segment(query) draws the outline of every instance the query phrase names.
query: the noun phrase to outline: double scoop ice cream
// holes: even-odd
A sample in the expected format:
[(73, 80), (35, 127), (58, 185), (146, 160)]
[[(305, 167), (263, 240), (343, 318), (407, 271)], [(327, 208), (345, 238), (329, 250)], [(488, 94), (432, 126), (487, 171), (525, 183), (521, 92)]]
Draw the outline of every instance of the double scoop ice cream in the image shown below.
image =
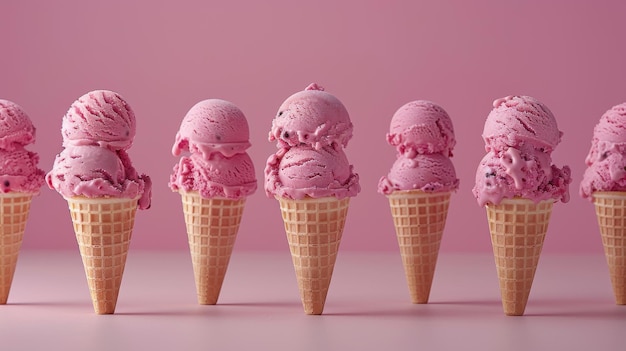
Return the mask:
[(621, 192), (626, 191), (626, 102), (613, 107), (604, 113), (597, 124), (594, 128), (590, 151), (585, 159), (586, 169), (580, 184), (580, 195), (584, 198), (592, 199), (593, 194), (597, 192)]
[(397, 150), (396, 159), (387, 175), (382, 177), (378, 184), (378, 192), (388, 197), (412, 303), (428, 303), (440, 245), (447, 217), (451, 193), (458, 189), (459, 183), (454, 166), (450, 159), (456, 142), (452, 121), (446, 111), (440, 106), (430, 101), (418, 100), (407, 103), (399, 108), (392, 117), (387, 142)]
[(594, 128), (590, 151), (585, 159), (586, 167), (579, 190), (581, 196), (588, 199), (594, 203), (603, 245), (616, 304), (622, 305), (626, 304), (626, 102), (613, 107), (604, 113)]
[(35, 142), (35, 128), (28, 116), (20, 106), (10, 101), (0, 99), (0, 304), (6, 304), (7, 302), (29, 213), (32, 197), (38, 194), (44, 182), (45, 172), (38, 167), (39, 157), (37, 153), (27, 150), (27, 146)]
[(36, 130), (30, 119), (20, 106), (10, 101), (0, 99), (0, 192), (5, 194), (9, 193), (38, 194), (44, 182), (45, 172), (38, 168), (39, 157), (37, 153), (27, 150), (26, 146), (35, 143), (35, 138)]
[(268, 141), (276, 142), (278, 150), (268, 158), (265, 169), (265, 190), (268, 197), (275, 198), (279, 201), (304, 310), (308, 314), (322, 314), (345, 222), (350, 198), (356, 196), (360, 190), (359, 179), (348, 160), (344, 150), (352, 136), (353, 126), (345, 106), (335, 97), (316, 84), (311, 84), (305, 90), (293, 94), (282, 103), (272, 123)]
[(360, 190), (358, 174), (354, 173), (353, 167), (349, 162), (344, 150), (352, 136), (353, 127), (348, 112), (342, 103), (334, 96), (326, 92), (319, 85), (311, 84), (303, 91), (294, 94), (282, 103), (276, 116), (273, 120), (268, 140), (276, 142), (278, 151), (267, 160), (265, 171), (265, 191), (268, 196), (298, 200), (308, 198), (334, 197), (339, 199), (355, 196)]
[(197, 103), (186, 114), (176, 135), (172, 153), (175, 157), (185, 153), (174, 167), (169, 183), (170, 188), (174, 191), (183, 191), (187, 192), (196, 191), (205, 198), (213, 198), (217, 197), (235, 199), (244, 198), (256, 192), (257, 184), (253, 163), (246, 150), (251, 146), (249, 139), (249, 128), (245, 115), (237, 106), (230, 102), (219, 99), (209, 99)]
[(150, 208), (151, 196), (151, 181), (149, 177), (138, 173), (133, 166), (127, 151), (132, 145), (136, 132), (136, 122), (134, 112), (125, 100), (115, 92), (103, 90), (96, 90), (83, 95), (72, 104), (63, 118), (61, 130), (64, 149), (56, 156), (52, 170), (46, 176), (47, 185), (66, 198), (80, 197), (89, 198), (109, 198), (136, 199), (139, 209)]
[(172, 152), (173, 156), (181, 156), (170, 177), (169, 186), (172, 191), (178, 192), (181, 196), (193, 266), (199, 304), (216, 304), (218, 299), (241, 221), (246, 198), (255, 192), (257, 188), (254, 165), (246, 150), (250, 147), (248, 122), (242, 111), (233, 103), (219, 99), (209, 99), (197, 103), (186, 114), (176, 135)]
[(546, 105), (529, 96), (509, 96), (493, 101), (493, 108), (487, 118), (482, 135), (487, 153), (478, 165), (473, 193), (479, 205), (486, 207), (495, 261), (498, 272), (503, 308), (506, 315), (523, 315), (525, 310), (550, 218), (553, 203), (558, 201), (569, 202), (569, 185), (571, 181), (571, 172), (568, 166), (560, 168), (552, 163), (551, 154), (560, 142), (563, 133), (558, 129), (556, 119)]
[(454, 166), (450, 159), (456, 142), (452, 121), (446, 111), (440, 106), (430, 101), (419, 100), (408, 103), (399, 108), (394, 114), (391, 120), (389, 133), (387, 135), (387, 142), (397, 150), (397, 157), (388, 174), (380, 179), (378, 186), (378, 191), (383, 194), (390, 194), (396, 191), (420, 190), (424, 192), (447, 192), (457, 190), (459, 185)]
[(46, 176), (47, 185), (58, 192), (67, 200), (82, 258), (95, 312), (99, 314), (112, 314), (115, 310), (133, 227), (136, 209), (148, 209), (151, 203), (151, 178), (144, 174), (139, 174), (133, 166), (127, 151), (132, 146), (136, 131), (136, 119), (133, 111), (127, 102), (117, 93), (106, 90), (96, 90), (83, 95), (73, 103), (63, 118), (61, 131), (64, 149), (56, 156), (52, 170)]
[(544, 104), (530, 96), (509, 96), (494, 101), (493, 109), (487, 118), (482, 135), (487, 153), (478, 166), (473, 193), (481, 207), (487, 204), (498, 205), (504, 198), (525, 198), (537, 203), (544, 200), (560, 201), (569, 202), (569, 185), (571, 181), (571, 172), (568, 166), (560, 168), (552, 164), (551, 154), (560, 142), (562, 134), (551, 111)]

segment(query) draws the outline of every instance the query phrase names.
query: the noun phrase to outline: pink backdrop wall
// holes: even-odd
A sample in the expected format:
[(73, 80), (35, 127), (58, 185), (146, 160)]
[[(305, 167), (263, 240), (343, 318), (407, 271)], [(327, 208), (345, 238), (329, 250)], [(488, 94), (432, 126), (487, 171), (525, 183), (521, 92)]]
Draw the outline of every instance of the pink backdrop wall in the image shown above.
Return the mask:
[[(138, 170), (150, 174), (154, 183), (153, 208), (138, 213), (132, 248), (186, 249), (186, 238), (179, 196), (167, 188), (168, 176), (176, 159), (170, 153), (176, 130), (189, 107), (205, 98), (222, 98), (236, 103), (248, 117), (252, 133), (250, 150), (261, 187), (248, 201), (236, 247), (240, 250), (287, 249), (277, 202), (266, 197), (262, 189), (264, 161), (276, 148), (266, 140), (271, 121), (284, 98), (316, 81), (344, 102), (355, 124), (355, 133), (346, 151), (361, 179), (362, 193), (352, 200), (342, 250), (397, 250), (387, 199), (376, 192), (377, 182), (394, 161), (394, 149), (385, 143), (385, 134), (392, 114), (399, 106), (413, 99), (430, 99), (445, 107), (454, 121), (458, 143), (453, 160), (462, 184), (453, 196), (442, 249), (446, 251), (489, 251), (490, 245), (484, 209), (478, 207), (471, 194), (476, 166), (483, 154), (482, 127), (494, 99), (512, 94), (533, 95), (551, 107), (565, 136), (553, 156), (556, 165), (570, 164), (573, 173), (572, 198), (568, 204), (556, 204), (544, 250), (551, 252), (601, 252), (593, 206), (577, 195), (593, 127), (604, 110), (626, 100), (626, 20), (626, 3), (618, 1), (275, 1), (106, 1), (12, 1), (2, 5), (0, 66), (4, 71), (0, 80), (0, 97), (21, 104), (38, 128), (38, 141), (31, 149), (41, 154), (41, 167), (48, 171), (61, 147), (60, 123), (63, 115), (75, 98), (92, 89), (111, 89), (123, 94), (135, 111), (138, 119), (137, 139), (130, 153)], [(23, 248), (76, 248), (65, 200), (46, 186), (34, 201)]]

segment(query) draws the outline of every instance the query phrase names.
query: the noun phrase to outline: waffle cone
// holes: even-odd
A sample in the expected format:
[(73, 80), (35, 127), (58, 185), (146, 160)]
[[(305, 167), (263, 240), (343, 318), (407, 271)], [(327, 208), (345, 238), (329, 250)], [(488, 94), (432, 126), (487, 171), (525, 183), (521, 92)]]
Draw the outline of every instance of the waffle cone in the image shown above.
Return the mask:
[(33, 194), (25, 193), (8, 193), (4, 194), (0, 194), (0, 304), (6, 304), (12, 283), (13, 278), (28, 216), (31, 202)]
[(138, 199), (73, 197), (67, 199), (70, 212), (85, 271), (94, 309), (97, 314), (114, 314), (133, 228)]
[(598, 222), (605, 254), (608, 266), (612, 286), (614, 293), (616, 304), (621, 305), (626, 305), (626, 192), (594, 192), (593, 197)]
[(349, 205), (349, 198), (338, 199), (333, 197), (327, 197), (318, 199), (308, 198), (297, 200), (279, 198), (280, 205), (286, 233), (289, 244), (302, 302), (306, 314), (318, 315), (322, 314), (335, 263)]
[(553, 200), (542, 201), (537, 204), (527, 199), (516, 198), (512, 199), (503, 199), (499, 205), (488, 204), (486, 207), (495, 261), (498, 275), (504, 313), (508, 315), (523, 316), (529, 296), (552, 210)]
[(245, 198), (237, 200), (218, 198), (202, 198), (198, 192), (181, 192), (184, 215), (185, 219), (199, 305), (216, 305), (220, 293), (238, 231), (245, 203)]
[(388, 196), (407, 282), (412, 303), (420, 304), (428, 302), (438, 256), (440, 245), (449, 207), (450, 192), (428, 193), (421, 191), (395, 191)]

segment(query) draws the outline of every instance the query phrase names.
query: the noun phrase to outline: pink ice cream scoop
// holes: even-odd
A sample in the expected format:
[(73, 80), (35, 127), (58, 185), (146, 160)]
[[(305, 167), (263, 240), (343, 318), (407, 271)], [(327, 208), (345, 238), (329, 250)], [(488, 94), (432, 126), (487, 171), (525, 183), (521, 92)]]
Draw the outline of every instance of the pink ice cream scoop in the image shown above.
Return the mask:
[(588, 167), (583, 176), (580, 186), (580, 195), (584, 198), (590, 198), (594, 191), (626, 191), (626, 102), (613, 107), (604, 113), (595, 127), (590, 150), (585, 162)]
[(310, 145), (318, 148), (336, 143), (345, 147), (352, 136), (353, 126), (346, 108), (336, 97), (324, 91), (324, 89), (316, 84), (311, 84), (303, 91), (294, 94), (284, 101), (272, 123), (272, 127), (268, 137), (270, 141), (276, 140), (278, 148), (297, 146), (301, 144)]
[(82, 96), (72, 104), (63, 119), (62, 126), (63, 146), (76, 145), (98, 145), (102, 147), (107, 147), (113, 150), (128, 149), (132, 144), (136, 131), (135, 117), (133, 111), (123, 98), (115, 92), (104, 90), (96, 90)]
[(354, 173), (342, 148), (335, 148), (331, 146), (327, 146), (317, 149), (312, 146), (305, 145), (288, 149), (282, 149), (268, 159), (265, 170), (266, 192), (269, 197), (275, 196), (293, 199), (301, 199), (307, 196), (313, 198), (328, 197), (333, 196), (339, 198), (356, 196), (360, 189), (358, 175)]
[(603, 114), (594, 129), (593, 139), (599, 141), (610, 142), (616, 144), (626, 144), (626, 102), (618, 105), (614, 106)]
[(488, 203), (499, 204), (503, 198), (512, 198), (517, 197), (529, 199), (535, 202), (550, 199), (560, 200), (564, 202), (569, 201), (569, 185), (571, 181), (571, 172), (568, 166), (561, 168), (554, 166), (549, 155), (533, 150), (521, 150), (510, 148), (504, 152), (498, 153), (491, 151), (482, 159), (477, 169), (475, 185), (473, 193), (481, 207)]
[(76, 196), (95, 197), (139, 198), (139, 207), (143, 209), (150, 207), (151, 183), (150, 178), (144, 175), (139, 176), (130, 164), (130, 160), (124, 150), (113, 151), (109, 149), (93, 145), (83, 145), (67, 147), (56, 157), (52, 171), (47, 174), (46, 179), (48, 186), (67, 198)]
[(485, 148), (487, 152), (494, 150), (498, 152), (505, 151), (510, 147), (519, 147), (525, 144), (529, 144), (548, 153), (552, 152), (561, 139), (562, 133), (558, 129), (556, 121), (551, 111), (542, 103), (532, 97), (526, 96), (507, 96), (493, 102), (493, 109), (487, 117), (482, 136), (485, 142)]
[(191, 108), (184, 118), (178, 131), (172, 151), (173, 155), (178, 156), (183, 151), (188, 151), (192, 153), (202, 153), (206, 159), (212, 152), (219, 152), (225, 156), (229, 157), (238, 153), (242, 153), (251, 146), (249, 139), (249, 128), (246, 118), (241, 110), (232, 103), (218, 99), (210, 99), (199, 102)]
[(438, 153), (436, 154), (419, 154), (412, 158), (405, 157), (401, 155), (397, 158), (388, 175), (380, 179), (378, 186), (378, 192), (385, 194), (390, 194), (395, 191), (400, 190), (421, 190), (425, 192), (434, 192), (453, 191), (458, 189), (459, 181), (456, 175), (455, 169), (451, 161), (447, 156)]
[(174, 192), (182, 189), (186, 191), (198, 191), (203, 198), (220, 198), (239, 199), (249, 196), (257, 190), (257, 184), (253, 162), (247, 153), (240, 153), (227, 157), (220, 153), (212, 153), (207, 160), (202, 153), (195, 153), (188, 157), (184, 155), (174, 167), (173, 173), (170, 177), (170, 187)]
[(452, 156), (452, 150), (456, 143), (452, 121), (446, 111), (438, 105), (432, 102), (423, 100), (409, 102), (397, 110), (391, 119), (390, 131), (387, 135), (387, 139), (390, 144), (397, 147), (399, 154), (409, 153), (411, 158), (416, 154), (426, 154), (441, 153), (447, 156)]
[(624, 153), (619, 148), (626, 148), (626, 102), (611, 108), (602, 115), (597, 125), (595, 126), (590, 151), (585, 161), (588, 166), (607, 157), (610, 154), (615, 152)]
[(512, 198), (517, 197), (529, 199), (537, 203), (543, 200), (551, 199), (569, 202), (569, 185), (571, 181), (571, 169), (567, 166), (559, 168), (552, 164), (551, 153), (560, 141), (562, 134), (558, 129), (555, 118), (547, 107), (532, 97), (524, 96), (511, 96), (493, 101), (493, 108), (486, 121), (483, 134), (487, 154), (481, 161), (477, 169), (475, 185), (472, 191), (481, 207), (489, 203), (498, 205), (503, 198)]
[(19, 146), (24, 146), (33, 143), (35, 140), (35, 129), (30, 119), (20, 106), (10, 101), (0, 99), (0, 149), (11, 150)]
[(18, 146), (10, 150), (0, 149), (0, 190), (4, 193), (12, 192), (35, 193), (39, 193), (41, 187), (44, 183), (45, 172), (37, 167), (39, 157), (36, 153), (25, 150), (22, 146)]
[(584, 173), (580, 186), (580, 195), (584, 198), (592, 199), (591, 195), (597, 191), (626, 191), (626, 159), (623, 154), (613, 153), (607, 156), (603, 159), (588, 166)]

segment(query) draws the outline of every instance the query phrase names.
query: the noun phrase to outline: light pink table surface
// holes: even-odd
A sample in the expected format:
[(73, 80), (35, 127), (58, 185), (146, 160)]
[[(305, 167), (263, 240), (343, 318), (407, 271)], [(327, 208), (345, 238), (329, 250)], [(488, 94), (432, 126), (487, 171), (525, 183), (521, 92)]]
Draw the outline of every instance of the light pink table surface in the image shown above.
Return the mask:
[(626, 306), (615, 306), (603, 256), (543, 255), (524, 317), (505, 317), (502, 312), (493, 257), (483, 254), (441, 254), (429, 305), (410, 304), (399, 257), (394, 254), (340, 252), (323, 316), (307, 316), (302, 311), (289, 253), (252, 253), (234, 251), (218, 306), (200, 306), (196, 304), (193, 278), (190, 260), (186, 252), (156, 252), (135, 250), (130, 253), (115, 315), (97, 316), (93, 312), (78, 251), (26, 251), (21, 254), (8, 305), (0, 306), (0, 350), (127, 350), (251, 350), (255, 349), (290, 350), (475, 350), (623, 350), (626, 326)]

